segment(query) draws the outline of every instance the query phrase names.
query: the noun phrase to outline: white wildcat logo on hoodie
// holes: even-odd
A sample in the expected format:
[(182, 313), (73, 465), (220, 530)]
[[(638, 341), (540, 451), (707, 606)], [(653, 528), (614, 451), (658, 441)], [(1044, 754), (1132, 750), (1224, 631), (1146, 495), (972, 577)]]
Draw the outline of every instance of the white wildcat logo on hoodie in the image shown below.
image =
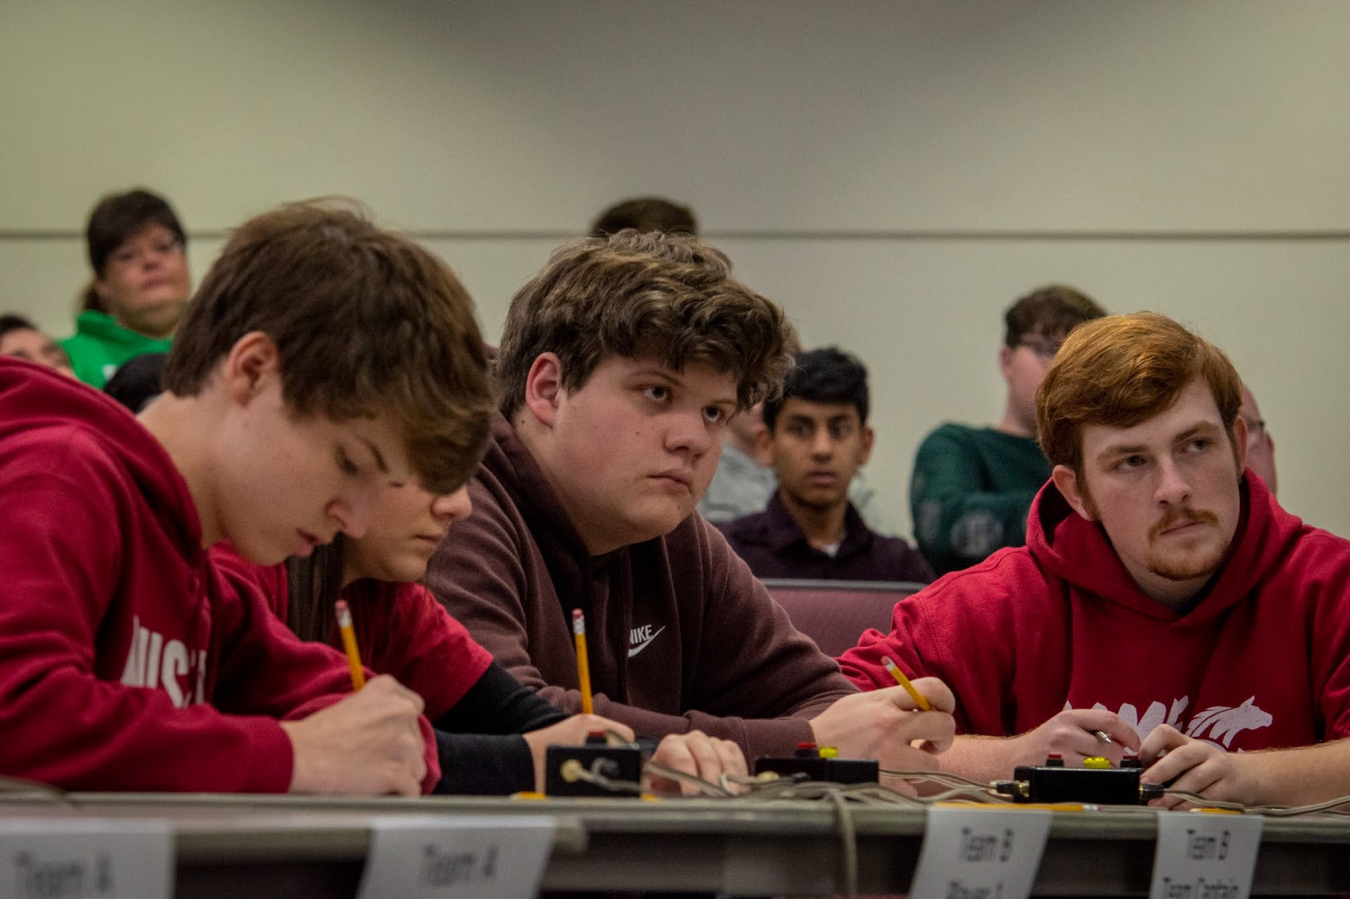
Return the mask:
[[(1204, 740), (1227, 750), (1239, 731), (1259, 729), (1273, 724), (1273, 716), (1254, 704), (1254, 695), (1236, 707), (1212, 706), (1198, 713), (1183, 725), (1182, 716), (1190, 701), (1188, 696), (1176, 699), (1167, 707), (1160, 701), (1152, 702), (1141, 717), (1132, 703), (1123, 704), (1117, 714), (1138, 733), (1142, 742), (1158, 725), (1167, 724), (1181, 731), (1188, 737)], [(1095, 703), (1092, 709), (1110, 711), (1103, 703)], [(1065, 711), (1073, 707), (1066, 702)]]

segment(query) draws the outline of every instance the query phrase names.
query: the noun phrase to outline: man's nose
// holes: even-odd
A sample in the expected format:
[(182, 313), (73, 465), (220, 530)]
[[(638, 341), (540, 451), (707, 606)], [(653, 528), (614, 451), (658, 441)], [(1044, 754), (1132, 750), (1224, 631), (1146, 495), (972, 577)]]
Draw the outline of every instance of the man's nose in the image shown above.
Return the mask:
[(715, 439), (711, 436), (702, 408), (690, 413), (674, 415), (667, 432), (667, 447), (673, 450), (685, 449), (698, 456), (710, 451)]
[(1188, 480), (1178, 465), (1169, 457), (1165, 457), (1159, 466), (1159, 478), (1155, 491), (1155, 500), (1161, 504), (1182, 505), (1189, 500), (1191, 489)]
[(472, 512), (472, 504), (466, 484), (455, 491), (435, 497), (432, 504), (432, 513), (439, 520), (444, 519), (449, 524), (457, 521), (461, 521), (470, 516)]

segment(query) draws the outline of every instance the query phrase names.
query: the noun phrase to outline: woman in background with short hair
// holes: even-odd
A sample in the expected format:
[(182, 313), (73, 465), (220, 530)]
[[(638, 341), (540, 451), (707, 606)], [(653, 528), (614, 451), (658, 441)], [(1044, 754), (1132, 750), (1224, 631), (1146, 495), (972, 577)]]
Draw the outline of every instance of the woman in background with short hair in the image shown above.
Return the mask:
[(192, 286), (186, 256), (186, 234), (176, 214), (164, 198), (142, 188), (106, 196), (92, 210), (86, 231), (88, 255), (95, 276), (83, 294), (75, 334), (62, 342), (79, 379), (100, 389), (122, 363), (148, 352), (168, 352), (173, 334), (184, 314)]

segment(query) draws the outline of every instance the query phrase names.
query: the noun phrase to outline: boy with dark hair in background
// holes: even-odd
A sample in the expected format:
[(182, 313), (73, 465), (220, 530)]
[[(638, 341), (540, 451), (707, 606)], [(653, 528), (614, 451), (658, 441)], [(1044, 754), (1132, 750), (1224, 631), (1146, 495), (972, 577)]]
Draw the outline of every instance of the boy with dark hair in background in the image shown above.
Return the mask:
[(29, 319), (13, 314), (0, 315), (0, 356), (11, 356), (35, 362), (73, 376), (74, 372), (68, 355), (56, 341), (42, 332)]
[(1026, 519), (1033, 498), (1050, 476), (1050, 467), (1036, 443), (1035, 392), (1066, 336), (1077, 325), (1105, 314), (1103, 309), (1081, 292), (1065, 285), (1050, 285), (1031, 292), (1014, 303), (1005, 313), (1005, 342), (999, 353), (999, 367), (1008, 386), (1004, 414), (996, 426), (979, 428), (955, 423), (943, 424), (927, 436), (918, 449), (911, 479), (910, 502), (917, 545), (938, 575), (980, 562), (1000, 547), (1024, 544)]
[(663, 233), (684, 234), (697, 237), (698, 227), (696, 219), (691, 209), (661, 197), (640, 197), (621, 201), (603, 211), (592, 225), (591, 236), (603, 238), (629, 228), (642, 232), (657, 231)]
[(925, 582), (932, 581), (932, 571), (922, 557), (902, 539), (882, 536), (870, 530), (849, 500), (849, 488), (857, 471), (870, 457), (875, 434), (867, 422), (869, 399), (866, 368), (856, 358), (833, 347), (801, 353), (787, 375), (781, 395), (765, 400), (763, 414), (766, 430), (760, 442), (777, 475), (777, 488), (766, 510), (720, 526), (732, 547), (758, 577)]

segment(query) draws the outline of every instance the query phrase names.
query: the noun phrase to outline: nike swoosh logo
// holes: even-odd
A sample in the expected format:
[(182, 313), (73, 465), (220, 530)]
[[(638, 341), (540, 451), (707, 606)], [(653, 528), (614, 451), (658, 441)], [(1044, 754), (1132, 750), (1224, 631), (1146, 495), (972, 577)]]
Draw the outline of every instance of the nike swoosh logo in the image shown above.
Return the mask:
[(665, 629), (664, 625), (646, 640), (639, 644), (630, 647), (627, 657), (631, 658), (635, 656), (648, 646)]

